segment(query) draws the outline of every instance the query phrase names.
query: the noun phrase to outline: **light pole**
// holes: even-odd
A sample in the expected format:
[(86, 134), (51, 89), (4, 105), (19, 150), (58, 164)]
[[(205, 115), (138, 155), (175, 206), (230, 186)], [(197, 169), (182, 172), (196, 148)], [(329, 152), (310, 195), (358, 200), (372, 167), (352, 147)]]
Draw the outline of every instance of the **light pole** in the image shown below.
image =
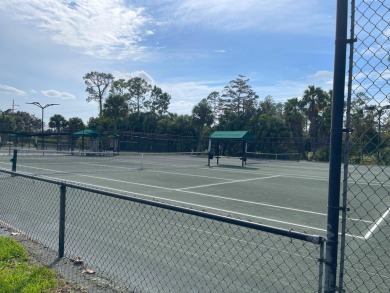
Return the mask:
[(384, 112), (386, 110), (390, 109), (390, 105), (379, 106), (375, 105), (367, 105), (364, 107), (364, 111), (365, 110), (372, 112), (376, 111), (376, 115), (374, 116), (378, 116), (378, 139), (377, 156), (378, 164), (380, 164), (380, 151), (379, 151), (381, 143), (381, 119)]
[(33, 102), (29, 103), (25, 103), (27, 104), (31, 104), (36, 106), (40, 108), (41, 108), (42, 112), (42, 123), (41, 128), (42, 144), (42, 150), (44, 150), (44, 118), (44, 109), (50, 106), (58, 105), (60, 104), (47, 104), (44, 106), (43, 106), (38, 102)]

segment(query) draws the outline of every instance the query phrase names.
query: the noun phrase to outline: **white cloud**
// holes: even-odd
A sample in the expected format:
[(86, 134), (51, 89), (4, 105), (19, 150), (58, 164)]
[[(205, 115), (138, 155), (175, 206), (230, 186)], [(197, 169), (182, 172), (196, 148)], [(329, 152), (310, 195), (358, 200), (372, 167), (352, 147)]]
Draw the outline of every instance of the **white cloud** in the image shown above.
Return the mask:
[(141, 70), (142, 71), (137, 71), (129, 73), (126, 73), (118, 71), (114, 71), (113, 74), (116, 80), (120, 79), (124, 79), (127, 80), (135, 77), (139, 77), (145, 80), (148, 84), (153, 85), (157, 84), (156, 83), (154, 79), (147, 73), (146, 72)]
[(316, 86), (320, 86), (321, 87), (325, 90), (330, 89), (333, 87), (333, 73), (332, 71), (322, 70), (323, 71), (318, 71), (312, 75), (309, 76), (308, 79), (313, 82)]
[[(333, 88), (333, 72), (325, 70), (321, 70), (309, 75), (304, 78), (295, 80), (280, 80), (268, 85), (260, 84), (262, 83), (251, 79), (250, 84), (259, 96), (260, 100), (269, 95), (272, 96), (275, 102), (283, 102), (287, 99), (297, 97), (301, 97), (310, 83), (327, 91)], [(161, 88), (172, 96), (171, 104), (169, 111), (184, 114), (190, 114), (194, 105), (195, 105), (208, 96), (211, 92), (215, 91), (221, 93), (224, 87), (228, 84), (229, 80), (219, 80), (217, 81), (180, 82), (177, 82), (158, 84)]]
[(75, 96), (66, 92), (61, 92), (54, 90), (47, 90), (45, 91), (41, 91), (41, 93), (47, 97), (54, 98), (56, 98), (64, 100), (74, 100), (75, 98)]
[(171, 95), (171, 101), (169, 111), (180, 114), (191, 114), (193, 107), (201, 101), (202, 99), (207, 97), (211, 92), (215, 91), (220, 92), (227, 83), (226, 81), (200, 81), (196, 82), (177, 82), (163, 83), (159, 84), (157, 81), (157, 86), (161, 87), (163, 91)]
[(384, 70), (381, 74), (381, 77), (384, 79), (389, 80), (390, 78), (390, 69), (388, 69)]
[(181, 99), (189, 101), (193, 101), (197, 103), (202, 99), (207, 97), (211, 92), (216, 91), (221, 91), (226, 84), (216, 85), (212, 82), (209, 81), (205, 82), (200, 81), (198, 82), (182, 82), (164, 83), (159, 85), (163, 90), (171, 95), (173, 99), (177, 100), (181, 100)]
[(169, 111), (174, 113), (181, 114), (191, 114), (192, 110), (195, 105), (195, 103), (190, 102), (181, 100), (176, 102), (171, 103), (169, 107)]
[(276, 82), (269, 85), (264, 85), (254, 86), (254, 89), (259, 96), (261, 101), (265, 96), (269, 95), (273, 98), (275, 102), (284, 102), (288, 99), (296, 97), (302, 97), (304, 92), (308, 87), (309, 85), (313, 85), (317, 87), (321, 87), (325, 92), (333, 88), (333, 72), (325, 70), (320, 70), (303, 78), (294, 80), (280, 80)]
[(126, 57), (136, 57), (144, 49), (139, 44), (144, 35), (149, 35), (154, 34), (152, 30), (146, 28), (150, 20), (144, 13), (143, 8), (135, 8), (129, 5), (123, 0), (66, 0), (62, 1), (50, 0), (31, 0), (27, 1), (21, 0), (0, 1), (0, 9), (12, 11), (14, 16), (21, 21), (26, 22), (39, 29), (49, 36), (55, 43), (76, 48), (87, 54), (102, 58), (119, 59)]
[[(278, 0), (265, 0), (261, 1), (255, 0), (250, 0), (242, 1), (238, 4), (236, 0), (213, 1), (205, 0), (193, 0), (171, 1), (166, 0), (166, 6), (169, 11), (167, 15), (173, 19), (175, 23), (179, 22), (183, 25), (193, 25), (204, 26), (209, 28), (228, 30), (237, 30), (252, 29), (269, 32), (280, 31), (278, 32), (301, 33), (327, 31), (334, 26), (334, 17), (324, 14), (323, 9), (324, 5), (331, 5), (318, 0), (310, 1)], [(333, 33), (332, 29), (329, 33)]]
[(130, 78), (138, 77), (144, 79), (147, 83), (151, 85), (155, 85), (155, 81), (154, 80), (150, 75), (143, 71), (137, 71), (132, 73), (131, 73), (129, 77)]
[(324, 79), (328, 79), (328, 78), (333, 76), (333, 72), (331, 71), (325, 70), (322, 70), (318, 71), (313, 74), (309, 75), (309, 78)]
[(388, 56), (390, 45), (384, 43), (382, 44), (375, 44), (369, 47), (363, 47), (359, 52), (360, 55), (365, 59), (366, 59), (364, 62), (367, 60), (371, 59), (372, 56), (375, 56), (377, 58), (383, 58)]
[(0, 92), (2, 92), (6, 94), (10, 94), (20, 96), (25, 96), (26, 94), (26, 92), (22, 90), (20, 90), (11, 86), (0, 84)]
[(144, 71), (137, 71), (129, 73), (115, 71), (113, 74), (116, 80), (121, 79), (127, 80), (136, 77), (141, 77), (150, 84), (158, 86), (165, 92), (171, 95), (170, 111), (173, 112), (183, 114), (190, 114), (194, 105), (198, 103), (202, 99), (207, 97), (212, 91), (221, 91), (227, 82), (225, 81), (210, 81), (188, 82), (170, 82), (160, 83)]

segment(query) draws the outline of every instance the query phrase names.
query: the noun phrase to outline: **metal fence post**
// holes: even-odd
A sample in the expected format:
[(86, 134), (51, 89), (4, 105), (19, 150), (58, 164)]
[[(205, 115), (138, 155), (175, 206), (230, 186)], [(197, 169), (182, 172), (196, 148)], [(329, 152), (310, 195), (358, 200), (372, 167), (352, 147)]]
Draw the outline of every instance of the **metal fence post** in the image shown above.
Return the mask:
[(17, 149), (14, 149), (13, 154), (13, 156), (11, 160), (10, 160), (12, 163), (12, 171), (15, 172), (16, 172), (17, 160)]
[(319, 280), (318, 287), (318, 293), (322, 293), (323, 291), (323, 283), (324, 267), (325, 257), (324, 259), (324, 254), (325, 248), (324, 250), (325, 244), (325, 240), (320, 242), (320, 256), (318, 260), (319, 264), (319, 269), (318, 282)]
[(338, 243), (339, 220), (340, 204), (340, 190), (341, 168), (342, 141), (343, 125), (344, 94), (345, 90), (346, 54), (348, 18), (348, 0), (337, 0), (336, 30), (334, 69), (333, 96), (332, 105), (331, 133), (330, 150), (329, 180), (328, 187), (328, 206), (327, 229), (326, 256), (325, 283), (325, 292), (336, 292), (336, 281), (337, 265)]
[(348, 183), (349, 170), (350, 150), (351, 146), (350, 141), (350, 134), (352, 133), (351, 126), (351, 107), (352, 85), (353, 75), (352, 77), (354, 61), (353, 58), (354, 44), (357, 40), (355, 37), (354, 27), (355, 25), (355, 0), (351, 0), (351, 16), (350, 21), (351, 25), (350, 32), (350, 38), (351, 42), (349, 48), (349, 56), (348, 79), (348, 90), (346, 108), (346, 119), (345, 123), (346, 129), (345, 135), (344, 158), (343, 190), (342, 197), (341, 235), (340, 244), (339, 272), (339, 278), (338, 282), (339, 286), (339, 291), (343, 293), (344, 273), (345, 253), (347, 222), (347, 212), (348, 210), (347, 205)]
[(65, 219), (66, 213), (65, 215), (66, 209), (66, 186), (67, 185), (63, 184), (60, 187), (60, 211), (59, 232), (59, 240), (58, 257), (63, 259), (64, 255), (65, 237)]

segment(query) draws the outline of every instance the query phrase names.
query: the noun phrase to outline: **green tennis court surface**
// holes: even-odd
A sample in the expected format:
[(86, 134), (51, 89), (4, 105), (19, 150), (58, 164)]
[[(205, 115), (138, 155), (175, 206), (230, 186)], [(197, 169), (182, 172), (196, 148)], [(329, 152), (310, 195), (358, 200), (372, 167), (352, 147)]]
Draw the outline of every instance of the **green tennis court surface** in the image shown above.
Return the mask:
[[(125, 194), (166, 202), (177, 205), (191, 207), (216, 213), (263, 223), (272, 226), (297, 230), (314, 234), (325, 235), (326, 225), (328, 178), (328, 164), (302, 161), (268, 160), (257, 160), (249, 158), (246, 166), (241, 168), (241, 161), (237, 158), (221, 158), (218, 167), (215, 159), (211, 161), (211, 167), (207, 166), (207, 156), (202, 153), (142, 154), (134, 153), (115, 155), (109, 153), (96, 155), (92, 153), (67, 155), (51, 154), (47, 151), (45, 155), (39, 152), (18, 153), (17, 171), (30, 173), (82, 184), (87, 184)], [(375, 232), (369, 230), (376, 224), (372, 219), (380, 218), (390, 204), (384, 197), (383, 211), (373, 211), (374, 215), (367, 215), (367, 218), (349, 218), (356, 232), (354, 237), (364, 237)], [(376, 188), (374, 192), (382, 192), (384, 196), (389, 193), (389, 186), (383, 185), (380, 177), (371, 169), (372, 180), (369, 188)], [(0, 168), (11, 168), (10, 156), (2, 155), (0, 159)], [(356, 188), (367, 188), (364, 183)], [(378, 171), (381, 176), (388, 175)]]
[[(326, 236), (328, 185), (328, 164), (302, 161), (268, 160), (248, 160), (248, 164), (241, 168), (241, 161), (236, 158), (221, 158), (219, 167), (215, 159), (211, 161), (211, 167), (207, 166), (207, 156), (200, 154), (153, 154), (122, 154), (118, 156), (45, 156), (18, 156), (17, 170), (81, 184), (86, 184), (124, 194), (178, 205), (257, 222), (276, 227)], [(366, 213), (350, 212), (347, 221), (348, 231), (354, 231), (347, 237), (354, 237), (360, 247), (359, 254), (351, 257), (367, 257), (371, 254), (382, 255), (390, 260), (385, 251), (389, 244), (380, 242), (383, 237), (372, 237), (376, 232), (387, 236), (389, 232), (388, 219), (389, 195), (390, 186), (380, 183), (386, 181), (380, 176), (390, 176), (382, 171), (371, 166), (369, 174), (372, 178), (367, 178), (367, 172), (362, 172), (365, 176), (364, 181), (354, 177), (354, 183), (350, 196), (354, 196), (353, 189), (365, 189), (365, 196), (370, 199), (370, 194), (383, 195), (382, 201), (372, 204), (378, 207)], [(0, 167), (11, 169), (10, 156), (2, 155), (0, 159)], [(371, 245), (366, 245), (368, 241), (378, 242), (377, 249), (372, 252)], [(359, 273), (358, 268), (346, 268), (355, 271)], [(356, 212), (361, 207), (355, 206)], [(365, 216), (353, 217), (354, 214)]]

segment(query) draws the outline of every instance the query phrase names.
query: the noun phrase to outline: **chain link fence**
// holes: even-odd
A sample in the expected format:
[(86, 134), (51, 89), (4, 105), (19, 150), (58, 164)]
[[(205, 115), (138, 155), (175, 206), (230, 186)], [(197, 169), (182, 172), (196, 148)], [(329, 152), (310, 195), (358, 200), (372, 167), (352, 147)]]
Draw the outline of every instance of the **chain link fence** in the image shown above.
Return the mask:
[(390, 255), (388, 250), (390, 243), (390, 133), (389, 116), (390, 112), (389, 57), (390, 44), (389, 40), (390, 32), (389, 22), (390, 16), (389, 1), (351, 1), (351, 8), (352, 13), (351, 22), (351, 38), (354, 42), (350, 47), (350, 60), (346, 125), (352, 132), (346, 136), (346, 145), (343, 202), (343, 218), (340, 263), (339, 292), (388, 292), (390, 287)]
[[(0, 171), (0, 223), (44, 245), (47, 256), (57, 252), (50, 263), (61, 275), (81, 284), (97, 280), (112, 289), (125, 292), (322, 292), (324, 238), (317, 236), (269, 227), (254, 223), (136, 198), (19, 173)], [(92, 280), (89, 273), (93, 273)]]

